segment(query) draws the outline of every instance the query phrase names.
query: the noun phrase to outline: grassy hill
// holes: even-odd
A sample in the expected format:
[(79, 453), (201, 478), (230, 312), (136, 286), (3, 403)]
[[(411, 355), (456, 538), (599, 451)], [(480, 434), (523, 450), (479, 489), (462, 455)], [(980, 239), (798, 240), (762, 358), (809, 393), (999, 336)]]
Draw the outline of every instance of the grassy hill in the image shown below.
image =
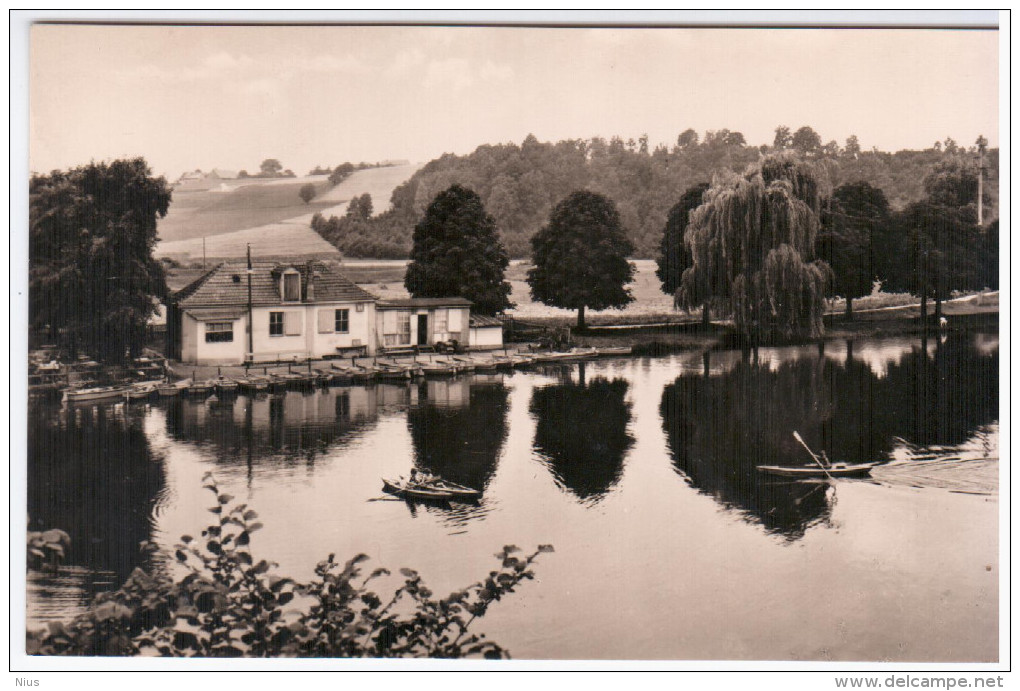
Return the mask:
[(162, 241), (167, 242), (213, 236), (254, 227), (320, 211), (336, 205), (336, 201), (323, 201), (316, 197), (307, 205), (298, 196), (299, 189), (307, 183), (314, 184), (320, 194), (330, 188), (324, 176), (306, 179), (287, 179), (286, 183), (271, 181), (252, 181), (230, 180), (210, 189), (194, 189), (184, 185), (175, 187), (171, 205), (166, 217), (159, 221), (158, 232)]
[[(211, 187), (199, 184), (186, 184), (175, 187), (169, 213), (158, 223), (160, 242), (155, 251), (157, 257), (171, 257), (185, 263), (201, 260), (204, 251), (207, 259), (243, 257), (250, 242), (254, 256), (284, 255), (289, 256), (337, 256), (337, 249), (309, 228), (311, 217), (316, 211), (328, 215), (343, 215), (350, 197), (367, 193), (372, 195), (374, 208), (379, 213), (387, 208), (393, 190), (413, 175), (420, 166), (408, 165), (357, 171), (339, 185), (332, 187), (324, 176), (265, 180), (251, 179), (222, 181)], [(317, 187), (317, 196), (308, 205), (301, 201), (297, 191), (309, 182)]]

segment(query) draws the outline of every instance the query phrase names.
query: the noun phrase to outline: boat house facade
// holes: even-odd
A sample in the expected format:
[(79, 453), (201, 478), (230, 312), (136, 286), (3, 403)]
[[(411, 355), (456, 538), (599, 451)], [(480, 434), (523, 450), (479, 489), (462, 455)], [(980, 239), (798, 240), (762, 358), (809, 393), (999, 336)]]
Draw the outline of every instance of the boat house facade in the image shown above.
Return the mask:
[[(433, 348), (437, 343), (456, 341), (461, 346), (502, 347), (502, 329), (499, 320), (470, 315), (471, 302), (464, 298), (416, 298), (381, 300), (344, 277), (335, 263), (316, 261), (290, 263), (283, 261), (253, 262), (250, 273), (245, 263), (222, 263), (172, 295), (167, 308), (167, 357), (189, 364), (223, 365), (356, 355), (380, 355), (384, 353)], [(249, 275), (251, 284), (251, 298), (249, 307)]]
[(169, 357), (191, 364), (241, 364), (248, 360), (255, 362), (314, 358), (347, 353), (375, 354), (375, 311), (376, 297), (355, 285), (340, 273), (336, 265), (324, 262), (309, 261), (303, 263), (255, 262), (250, 270), (251, 296), (249, 311), (249, 271), (245, 264), (220, 264), (172, 296), (167, 313), (167, 348)]

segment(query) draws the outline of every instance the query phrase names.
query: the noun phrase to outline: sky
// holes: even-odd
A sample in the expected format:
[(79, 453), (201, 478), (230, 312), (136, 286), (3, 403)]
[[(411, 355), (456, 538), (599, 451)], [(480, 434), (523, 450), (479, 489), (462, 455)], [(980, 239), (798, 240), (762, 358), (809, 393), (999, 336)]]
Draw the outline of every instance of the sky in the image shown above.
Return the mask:
[(125, 156), (144, 156), (155, 173), (173, 180), (186, 170), (219, 168), (255, 172), (264, 158), (276, 158), (300, 175), (317, 165), (390, 159), (427, 161), (445, 153), (467, 154), (483, 143), (521, 142), (530, 132), (542, 141), (618, 135), (626, 139), (647, 134), (651, 144), (674, 144), (680, 131), (729, 129), (742, 132), (749, 144), (770, 144), (777, 125), (814, 127), (825, 142), (857, 135), (862, 147), (889, 150), (926, 148), (948, 136), (968, 146), (981, 134), (998, 146), (998, 31), (919, 29), (661, 29), (338, 26), (263, 27), (34, 25), (30, 35), (30, 170), (40, 172)]

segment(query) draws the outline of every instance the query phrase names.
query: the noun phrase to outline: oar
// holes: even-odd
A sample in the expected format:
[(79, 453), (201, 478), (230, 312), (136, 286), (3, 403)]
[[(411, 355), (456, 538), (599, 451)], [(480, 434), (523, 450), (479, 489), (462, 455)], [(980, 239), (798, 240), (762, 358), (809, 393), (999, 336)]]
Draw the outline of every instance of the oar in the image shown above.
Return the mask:
[(830, 480), (834, 479), (831, 475), (828, 470), (803, 440), (797, 431), (793, 431), (793, 435), (798, 442), (806, 449), (812, 458), (819, 466)]

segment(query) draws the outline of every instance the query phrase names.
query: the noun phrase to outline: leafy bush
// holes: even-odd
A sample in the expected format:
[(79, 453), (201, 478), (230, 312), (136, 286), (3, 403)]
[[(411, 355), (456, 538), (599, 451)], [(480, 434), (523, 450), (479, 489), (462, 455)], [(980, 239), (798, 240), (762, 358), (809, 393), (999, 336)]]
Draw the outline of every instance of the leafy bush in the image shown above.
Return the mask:
[[(506, 546), (496, 555), (501, 565), (484, 579), (443, 598), (436, 598), (415, 570), (400, 569), (403, 582), (384, 599), (369, 586), (391, 574), (386, 568), (376, 568), (365, 577), (362, 567), (369, 557), (361, 553), (341, 565), (332, 554), (316, 566), (314, 579), (306, 584), (275, 574), (276, 563), (255, 559), (249, 549), (251, 534), (262, 527), (255, 512), (243, 504), (232, 505), (233, 497), (221, 492), (209, 474), (203, 485), (216, 496), (216, 505), (209, 509), (217, 518), (201, 533), (201, 540), (185, 535), (175, 547), (175, 562), (188, 573), (176, 581), (164, 573), (151, 574), (137, 568), (119, 590), (98, 596), (88, 611), (69, 624), (50, 623), (48, 629), (27, 633), (27, 653), (42, 655), (145, 655), (199, 657), (416, 657), (456, 658), (474, 656), (509, 658), (508, 651), (470, 628), (496, 602), (514, 591), (523, 580), (535, 578), (531, 566), (540, 553), (554, 551), (550, 545), (542, 545), (525, 557), (515, 545)], [(144, 549), (158, 550), (152, 543), (144, 543)]]
[(70, 545), (70, 536), (65, 532), (58, 529), (53, 529), (42, 532), (29, 531), (27, 537), (27, 562), (29, 568), (40, 569), (56, 569), (63, 560)]

